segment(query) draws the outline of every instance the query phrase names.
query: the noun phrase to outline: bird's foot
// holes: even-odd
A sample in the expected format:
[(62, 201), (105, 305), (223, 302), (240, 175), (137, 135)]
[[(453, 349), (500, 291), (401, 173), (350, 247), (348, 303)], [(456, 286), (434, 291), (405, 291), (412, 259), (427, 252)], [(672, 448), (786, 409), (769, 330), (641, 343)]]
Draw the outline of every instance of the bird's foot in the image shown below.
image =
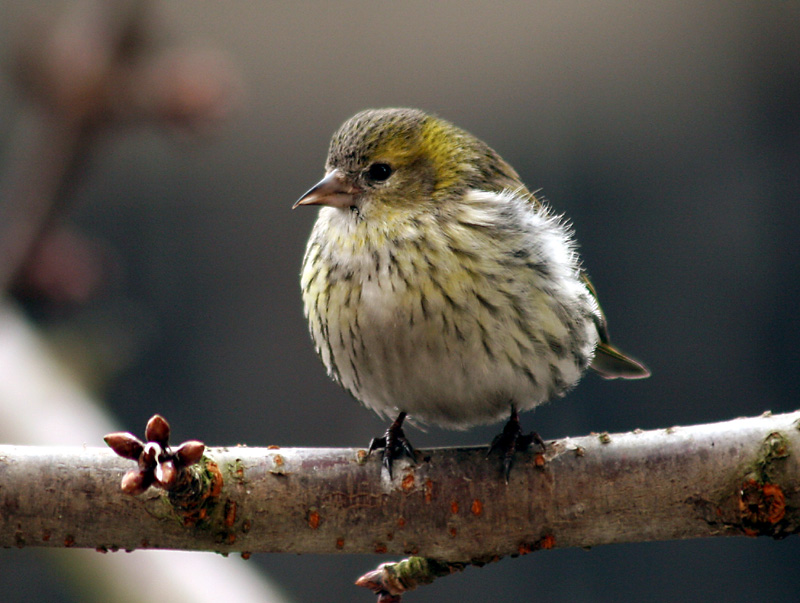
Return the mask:
[(406, 412), (401, 412), (396, 419), (389, 427), (384, 436), (372, 439), (368, 451), (368, 455), (374, 451), (380, 449), (382, 458), (382, 465), (387, 469), (390, 479), (392, 478), (392, 465), (394, 460), (407, 455), (416, 465), (416, 460), (415, 451), (406, 437), (402, 428), (403, 422), (406, 416)]
[(503, 473), (506, 483), (508, 483), (511, 469), (517, 451), (526, 451), (533, 442), (541, 447), (543, 452), (546, 450), (545, 443), (536, 431), (524, 434), (521, 428), (518, 414), (516, 408), (512, 407), (511, 415), (502, 432), (494, 438), (488, 450), (487, 459), (495, 449), (502, 453), (503, 465)]

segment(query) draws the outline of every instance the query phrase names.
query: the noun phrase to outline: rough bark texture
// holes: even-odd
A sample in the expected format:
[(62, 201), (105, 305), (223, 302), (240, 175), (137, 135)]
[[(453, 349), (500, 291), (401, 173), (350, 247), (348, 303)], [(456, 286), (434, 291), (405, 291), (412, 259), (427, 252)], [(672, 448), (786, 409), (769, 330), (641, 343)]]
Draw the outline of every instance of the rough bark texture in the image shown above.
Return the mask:
[(358, 449), (290, 449), (210, 448), (207, 453), (223, 473), (224, 485), (217, 503), (203, 520), (188, 528), (172, 509), (164, 492), (152, 489), (140, 496), (122, 495), (119, 480), (134, 465), (103, 448), (0, 447), (0, 546), (68, 546), (110, 549), (164, 548), (226, 552), (363, 553), (413, 554), (448, 560), (479, 561), (544, 548), (727, 535), (768, 535), (778, 538), (800, 531), (800, 412), (643, 432), (569, 438), (548, 443), (545, 459), (535, 452), (519, 455), (507, 485), (501, 477), (499, 458), (485, 459), (486, 448), (455, 448), (418, 451), (418, 465), (398, 461), (391, 482), (377, 459)]

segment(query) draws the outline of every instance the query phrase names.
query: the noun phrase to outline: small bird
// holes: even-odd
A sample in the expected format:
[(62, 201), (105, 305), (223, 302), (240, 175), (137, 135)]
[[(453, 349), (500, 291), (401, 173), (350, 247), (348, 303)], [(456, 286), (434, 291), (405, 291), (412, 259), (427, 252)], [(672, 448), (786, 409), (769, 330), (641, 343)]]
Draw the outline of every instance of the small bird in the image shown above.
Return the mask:
[(447, 121), (413, 108), (365, 109), (345, 122), (331, 138), (323, 179), (303, 195), (293, 206), (322, 205), (308, 242), (301, 273), (302, 299), (313, 343), (331, 378), (366, 406), (383, 416), (396, 417), (384, 436), (372, 440), (370, 452), (379, 448), (391, 478), (393, 460), (405, 455), (414, 460), (414, 451), (402, 430), (404, 418), (460, 430), (509, 418), (507, 424), (488, 451), (501, 450), (506, 481), (516, 452), (542, 440), (534, 433), (522, 434), (518, 413), (565, 394), (589, 367), (605, 378), (646, 378), (650, 373), (646, 367), (612, 346), (594, 288), (582, 269), (570, 226), (524, 186), (517, 172), (484, 142)]

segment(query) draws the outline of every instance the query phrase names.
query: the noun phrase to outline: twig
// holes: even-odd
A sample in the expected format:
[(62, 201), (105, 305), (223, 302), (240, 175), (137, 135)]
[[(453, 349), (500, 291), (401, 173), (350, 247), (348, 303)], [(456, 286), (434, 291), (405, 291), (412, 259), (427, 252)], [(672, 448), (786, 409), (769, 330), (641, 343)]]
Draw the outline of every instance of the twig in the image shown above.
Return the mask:
[(163, 548), (225, 552), (364, 553), (412, 554), (452, 562), (480, 563), (551, 547), (584, 547), (612, 543), (733, 535), (767, 535), (778, 539), (800, 531), (800, 412), (687, 427), (565, 439), (549, 443), (543, 466), (532, 452), (518, 460), (506, 485), (494, 460), (485, 458), (485, 448), (455, 448), (421, 451), (419, 465), (398, 464), (393, 481), (381, 470), (380, 461), (357, 449), (210, 448), (205, 454), (219, 466), (224, 482), (218, 507), (194, 527), (185, 527), (162, 492), (151, 489), (138, 497), (122, 494), (119, 483), (131, 464), (105, 449), (0, 447), (0, 488), (4, 500), (0, 517), (0, 546), (69, 546), (108, 549)]

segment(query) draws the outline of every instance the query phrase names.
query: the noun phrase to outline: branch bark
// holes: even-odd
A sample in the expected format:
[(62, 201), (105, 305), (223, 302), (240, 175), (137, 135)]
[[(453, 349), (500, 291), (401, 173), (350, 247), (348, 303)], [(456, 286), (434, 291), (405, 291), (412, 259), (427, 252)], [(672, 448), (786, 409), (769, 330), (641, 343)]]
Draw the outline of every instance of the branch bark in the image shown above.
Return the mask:
[(498, 458), (485, 459), (486, 448), (449, 448), (418, 451), (419, 464), (399, 462), (391, 482), (375, 457), (368, 458), (362, 449), (210, 448), (206, 454), (222, 471), (224, 485), (217, 504), (203, 521), (190, 528), (183, 525), (163, 492), (152, 489), (137, 497), (120, 492), (120, 477), (134, 465), (103, 448), (77, 448), (0, 446), (0, 546), (59, 546), (96, 548), (102, 550), (158, 548), (228, 552), (361, 553), (410, 554), (451, 561), (479, 562), (544, 548), (593, 546), (602, 544), (732, 535), (768, 535), (779, 539), (800, 530), (800, 411), (710, 424), (631, 433), (592, 435), (549, 442), (543, 459), (533, 451), (519, 456), (507, 485), (501, 476)]

